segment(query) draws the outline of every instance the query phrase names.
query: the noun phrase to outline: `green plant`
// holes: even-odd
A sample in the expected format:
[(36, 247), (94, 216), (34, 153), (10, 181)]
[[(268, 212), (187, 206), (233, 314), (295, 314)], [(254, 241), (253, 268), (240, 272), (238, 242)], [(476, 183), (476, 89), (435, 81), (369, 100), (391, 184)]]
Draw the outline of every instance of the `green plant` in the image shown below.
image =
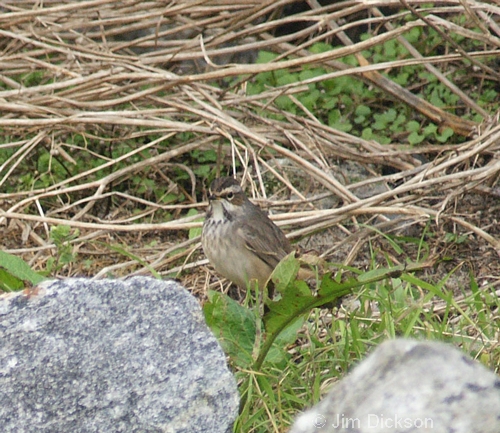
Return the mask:
[[(440, 130), (437, 125), (419, 115), (402, 103), (365, 84), (355, 76), (342, 76), (337, 78), (320, 80), (308, 84), (308, 91), (294, 94), (294, 98), (284, 95), (279, 96), (273, 101), (278, 109), (294, 114), (305, 115), (303, 107), (314, 114), (320, 121), (336, 129), (357, 135), (369, 140), (375, 140), (383, 144), (394, 142), (394, 138), (412, 145), (417, 145), (425, 141), (433, 143), (459, 143), (465, 138), (457, 136), (450, 128)], [(438, 80), (437, 76), (425, 69), (423, 65), (411, 65), (402, 67), (388, 69), (385, 75), (394, 82), (402, 86), (413, 89), (416, 94), (433, 105), (455, 114), (461, 114), (466, 118), (477, 118), (476, 114), (463, 110), (463, 106), (457, 94)], [(250, 95), (265, 93), (270, 88), (284, 86), (322, 76), (329, 72), (326, 68), (314, 66), (304, 66), (299, 72), (285, 69), (257, 74), (248, 84), (247, 91)], [(443, 48), (442, 36), (431, 28), (423, 27), (414, 27), (403, 35), (416, 49), (428, 56), (441, 55)], [(363, 56), (372, 63), (391, 62), (411, 57), (407, 48), (398, 40), (392, 39), (362, 52)], [(500, 104), (495, 79), (483, 83), (482, 91), (477, 93), (476, 97), (478, 105), (499, 108)], [(463, 82), (473, 93), (476, 85), (464, 72), (464, 68), (456, 68), (450, 81)], [(334, 46), (321, 42), (310, 46), (311, 53), (318, 53), (335, 50)], [(275, 61), (277, 54), (261, 51), (258, 57), (259, 64)], [(340, 59), (349, 66), (356, 66), (357, 62), (353, 55)], [(463, 36), (452, 32), (450, 36), (458, 45), (463, 43)], [(262, 115), (280, 119), (284, 118), (283, 114), (263, 112)], [(470, 49), (474, 49), (476, 41), (470, 39), (466, 39)], [(464, 19), (460, 14), (452, 18), (459, 23)], [(361, 35), (361, 40), (370, 39), (372, 34)], [(402, 20), (413, 20), (412, 15), (406, 15)], [(487, 61), (494, 62), (493, 58)]]
[(74, 262), (76, 259), (77, 254), (75, 252), (71, 241), (79, 237), (79, 229), (73, 229), (69, 226), (65, 225), (51, 226), (50, 234), (50, 238), (54, 243), (56, 247), (56, 256), (50, 258), (47, 262), (47, 270), (48, 274), (52, 274), (60, 270), (66, 266)]
[[(286, 349), (297, 340), (297, 333), (304, 325), (307, 318), (315, 314), (318, 308), (324, 308), (340, 297), (357, 291), (364, 287), (369, 287), (386, 280), (391, 280), (393, 284), (397, 285), (406, 266), (379, 269), (373, 273), (361, 274), (356, 278), (352, 277), (344, 278), (342, 272), (334, 274), (326, 273), (319, 282), (317, 293), (312, 292), (304, 281), (296, 280), (300, 264), (291, 254), (282, 261), (273, 273), (271, 279), (279, 296), (277, 300), (265, 300), (262, 293), (254, 293), (243, 307), (225, 295), (214, 292), (209, 292), (209, 301), (203, 306), (207, 322), (220, 341), (231, 361), (232, 365), (245, 373), (240, 374), (242, 399), (242, 414), (246, 410), (248, 415), (247, 400), (251, 399), (257, 385), (271, 389), (277, 385), (267, 375), (270, 370), (287, 368), (292, 357)], [(387, 312), (387, 317), (384, 322), (384, 333), (395, 336), (394, 326), (388, 322), (395, 307), (400, 311), (404, 306), (403, 297), (407, 290), (401, 291), (391, 296), (399, 302), (395, 305), (390, 304), (391, 310)], [(415, 322), (415, 312), (409, 319), (408, 328)], [(362, 344), (358, 351), (363, 354), (365, 350)], [(382, 297), (387, 295), (387, 290), (381, 292)], [(408, 266), (408, 269), (415, 269), (419, 266)]]
[(36, 285), (43, 281), (45, 277), (38, 273), (32, 270), (30, 266), (25, 261), (18, 257), (0, 250), (0, 290), (8, 292), (24, 289), (27, 282), (29, 285)]
[[(299, 263), (290, 255), (279, 264), (271, 278), (278, 296), (275, 300), (266, 299), (263, 293), (248, 292), (245, 304), (241, 305), (220, 293), (210, 292), (204, 311), (209, 325), (220, 340), (238, 379), (242, 400), (239, 417), (234, 428), (234, 432), (269, 431), (280, 432), (290, 426), (298, 412), (319, 401), (325, 391), (324, 384), (338, 381), (354, 363), (363, 358), (372, 347), (389, 338), (399, 337), (448, 341), (459, 345), (491, 368), (498, 369), (500, 365), (500, 352), (496, 345), (496, 334), (500, 321), (494, 312), (500, 305), (494, 289), (488, 290), (480, 289), (471, 275), (470, 283), (472, 290), (462, 298), (448, 288), (449, 281), (458, 269), (458, 265), (438, 281), (432, 283), (417, 277), (416, 272), (431, 263), (430, 248), (426, 239), (433, 237), (427, 225), (420, 238), (401, 237), (380, 233), (386, 242), (386, 267), (381, 267), (380, 260), (375, 259), (379, 249), (373, 248), (372, 270), (365, 272), (332, 264), (340, 269), (335, 273), (327, 273), (317, 284), (317, 289), (314, 293), (302, 282), (295, 279)], [(391, 257), (404, 255), (406, 251), (413, 251), (416, 262), (406, 258), (405, 263), (395, 266)], [(349, 293), (339, 309), (333, 301)]]

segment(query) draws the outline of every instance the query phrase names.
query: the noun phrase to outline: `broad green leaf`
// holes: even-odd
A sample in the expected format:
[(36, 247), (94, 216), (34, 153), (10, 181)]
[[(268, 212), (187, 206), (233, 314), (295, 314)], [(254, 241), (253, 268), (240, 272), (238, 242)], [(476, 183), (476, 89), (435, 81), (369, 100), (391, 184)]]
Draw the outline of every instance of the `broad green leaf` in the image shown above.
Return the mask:
[(275, 290), (280, 293), (283, 293), (288, 286), (296, 279), (300, 266), (299, 261), (295, 257), (295, 253), (293, 252), (281, 260), (271, 275), (271, 279), (275, 286)]
[(314, 303), (315, 299), (308, 286), (304, 281), (294, 281), (287, 286), (280, 300), (267, 303), (269, 311), (264, 317), (265, 327), (267, 334), (273, 333), (291, 324), (305, 313), (309, 311), (308, 306)]
[[(2, 251), (0, 251), (0, 268), (3, 268), (7, 273), (16, 278), (22, 281), (28, 282), (33, 285), (35, 285), (39, 283), (45, 279), (42, 275), (32, 270), (28, 264), (18, 257)], [(7, 276), (4, 275), (5, 281), (8, 281)], [(14, 281), (9, 280), (11, 284)]]
[(242, 306), (227, 296), (218, 292), (213, 291), (209, 291), (208, 294), (209, 301), (205, 304), (203, 308), (207, 324), (218, 339), (225, 352), (230, 358), (235, 365), (244, 368), (249, 368), (253, 362), (252, 354), (256, 338), (257, 329), (256, 322), (256, 317), (252, 310)]
[(297, 333), (303, 325), (305, 320), (304, 317), (299, 317), (298, 319), (284, 329), (276, 338), (266, 358), (266, 361), (275, 365), (278, 365), (285, 361), (289, 358), (289, 354), (286, 349), (289, 345), (294, 343), (297, 339)]
[(11, 274), (3, 269), (0, 268), (0, 290), (7, 292), (16, 291), (24, 289), (25, 285), (23, 281), (15, 277)]

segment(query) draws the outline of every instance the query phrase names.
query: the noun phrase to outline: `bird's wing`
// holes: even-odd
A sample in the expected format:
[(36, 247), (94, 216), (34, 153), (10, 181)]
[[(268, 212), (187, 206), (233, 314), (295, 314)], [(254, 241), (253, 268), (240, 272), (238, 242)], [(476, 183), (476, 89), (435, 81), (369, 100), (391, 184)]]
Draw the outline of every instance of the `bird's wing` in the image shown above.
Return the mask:
[(244, 239), (246, 247), (253, 252), (264, 262), (273, 268), (288, 254), (293, 250), (289, 241), (280, 229), (270, 220), (266, 218), (267, 219), (259, 221), (260, 225), (252, 225), (247, 223), (243, 223), (238, 230), (240, 236)]

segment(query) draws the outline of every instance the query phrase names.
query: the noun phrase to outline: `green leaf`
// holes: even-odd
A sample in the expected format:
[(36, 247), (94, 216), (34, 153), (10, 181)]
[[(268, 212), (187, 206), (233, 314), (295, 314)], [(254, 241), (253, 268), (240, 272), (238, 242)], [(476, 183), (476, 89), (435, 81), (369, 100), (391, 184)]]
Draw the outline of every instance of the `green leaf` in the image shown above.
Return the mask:
[(416, 132), (412, 132), (408, 137), (408, 142), (413, 145), (421, 143), (425, 138), (425, 135), (420, 135)]
[(394, 82), (402, 86), (406, 86), (408, 82), (410, 75), (409, 73), (405, 72), (401, 72), (394, 78)]
[(385, 54), (388, 59), (395, 59), (397, 54), (397, 49), (396, 51), (397, 46), (397, 42), (394, 40), (389, 40), (383, 44)]
[(330, 51), (334, 48), (331, 45), (323, 42), (319, 42), (314, 44), (309, 49), (311, 53), (316, 54), (317, 54), (325, 52)]
[(3, 269), (0, 268), (0, 290), (7, 292), (16, 291), (24, 289), (25, 285), (24, 285), (23, 281), (15, 277)]
[(266, 90), (264, 89), (268, 86), (274, 86), (276, 85), (276, 81), (275, 76), (273, 72), (269, 71), (270, 72), (265, 72), (257, 74), (255, 78), (256, 82), (261, 85), (260, 87), (261, 91)]
[(285, 95), (280, 95), (282, 96), (277, 97), (275, 101), (276, 105), (277, 106), (282, 109), (290, 112), (295, 113), (295, 105), (291, 99), (289, 97)]
[(299, 319), (301, 315), (309, 311), (308, 306), (314, 303), (316, 299), (307, 285), (304, 281), (293, 281), (292, 284), (288, 285), (280, 300), (267, 303), (269, 311), (264, 317), (265, 327), (267, 334), (278, 333), (288, 325), (292, 324), (295, 320)]
[(437, 90), (435, 90), (431, 92), (431, 93), (429, 102), (436, 107), (443, 107), (446, 105), (445, 104), (442, 99), (441, 96)]
[(257, 63), (268, 63), (274, 60), (278, 55), (272, 52), (266, 51), (259, 51), (257, 59)]
[(405, 34), (406, 39), (412, 44), (414, 44), (420, 41), (422, 32), (422, 29), (418, 27), (415, 27)]
[(446, 127), (442, 132), (441, 134), (436, 134), (436, 138), (440, 143), (444, 143), (455, 134), (452, 128)]
[(295, 257), (295, 253), (292, 252), (280, 261), (272, 273), (270, 278), (273, 282), (275, 286), (275, 290), (280, 293), (284, 293), (285, 289), (296, 279), (300, 266), (300, 264)]
[(431, 123), (425, 127), (423, 131), (426, 136), (435, 134), (436, 133), (438, 129), (437, 125)]
[(390, 127), (390, 131), (395, 132), (401, 132), (403, 129), (402, 125), (406, 122), (406, 116), (402, 113), (400, 113), (396, 118)]
[(264, 317), (265, 327), (267, 333), (272, 334), (281, 330), (296, 320), (303, 314), (307, 313), (312, 309), (334, 301), (338, 297), (351, 293), (353, 287), (360, 286), (364, 284), (352, 278), (346, 282), (340, 283), (335, 281), (330, 274), (325, 274), (322, 279), (317, 295), (313, 294), (310, 289), (304, 281), (296, 280), (289, 285), (284, 292), (280, 300), (267, 303), (269, 311)]
[[(201, 235), (202, 231), (202, 227), (197, 227), (189, 229), (189, 233), (188, 235), (189, 239), (192, 239)], [(188, 211), (187, 216), (193, 216), (198, 214), (197, 210), (193, 208)], [(192, 222), (204, 221), (203, 220), (203, 216), (199, 216), (201, 217)]]
[(320, 286), (318, 290), (318, 295), (317, 297), (320, 302), (327, 303), (331, 302), (338, 298), (347, 294), (351, 293), (353, 288), (362, 286), (362, 283), (354, 278), (348, 278), (347, 281), (343, 282), (336, 281), (335, 277), (330, 274), (325, 274), (322, 279)]
[(79, 236), (79, 230), (76, 228), (72, 234), (72, 228), (68, 225), (58, 225), (51, 227), (50, 233), (50, 237), (56, 245), (60, 245), (65, 242), (73, 240)]
[(336, 109), (329, 111), (328, 118), (328, 123), (330, 127), (335, 128), (341, 131), (348, 132), (352, 129), (352, 125), (342, 120), (343, 119), (340, 110)]
[(314, 111), (315, 106), (321, 95), (320, 91), (316, 89), (314, 89), (310, 91), (300, 95), (298, 98), (301, 103), (308, 109), (312, 111), (313, 109)]
[(193, 172), (197, 177), (202, 178), (207, 178), (209, 175), (212, 169), (212, 166), (207, 164), (206, 165), (202, 165), (198, 167), (193, 169)]
[(366, 140), (371, 140), (374, 136), (372, 129), (368, 127), (369, 128), (364, 128), (362, 131), (361, 137)]
[(218, 339), (225, 352), (234, 364), (243, 368), (249, 368), (253, 362), (252, 352), (253, 353), (257, 332), (256, 316), (251, 310), (242, 306), (224, 294), (213, 291), (208, 291), (208, 301), (203, 308), (207, 324)]
[(286, 349), (289, 345), (294, 343), (297, 339), (297, 333), (304, 324), (305, 319), (304, 317), (300, 317), (284, 329), (276, 338), (266, 358), (266, 361), (275, 365), (279, 365), (288, 359), (290, 356)]
[(366, 121), (366, 117), (364, 116), (356, 116), (354, 119), (354, 123), (359, 124), (357, 125), (364, 124)]
[(374, 114), (374, 117), (375, 121), (372, 125), (372, 129), (373, 128), (377, 130), (383, 130), (387, 128), (389, 123), (390, 124), (396, 119), (397, 115), (396, 110), (392, 109), (390, 109), (380, 114)]
[(325, 69), (321, 68), (306, 68), (299, 72), (298, 78), (302, 81), (317, 77), (326, 74), (326, 73)]
[(290, 73), (288, 70), (284, 69), (286, 70), (281, 70), (275, 71), (275, 74), (277, 78), (276, 81), (276, 85), (281, 86), (282, 86), (294, 83), (298, 81), (298, 74)]
[(361, 116), (367, 116), (371, 114), (371, 108), (365, 105), (358, 105), (356, 108), (355, 113), (356, 115)]
[(416, 121), (412, 120), (406, 124), (406, 127), (407, 131), (412, 132), (418, 132), (420, 129), (420, 123)]
[(28, 282), (33, 285), (39, 284), (46, 278), (34, 271), (30, 267), (25, 261), (18, 257), (2, 251), (0, 251), (0, 268), (2, 268), (6, 271), (2, 274), (0, 274), (0, 282), (5, 283), (6, 288), (13, 287), (9, 290), (16, 290), (21, 288), (15, 280), (16, 279), (22, 281)]
[(200, 163), (204, 163), (209, 162), (209, 163), (216, 162), (217, 160), (217, 155), (216, 151), (212, 150), (213, 149), (203, 150), (196, 149), (191, 152), (191, 156), (195, 159)]
[(496, 89), (490, 89), (488, 90), (484, 90), (481, 94), (481, 100), (485, 102), (492, 102), (496, 100), (497, 97), (498, 99), (498, 90)]

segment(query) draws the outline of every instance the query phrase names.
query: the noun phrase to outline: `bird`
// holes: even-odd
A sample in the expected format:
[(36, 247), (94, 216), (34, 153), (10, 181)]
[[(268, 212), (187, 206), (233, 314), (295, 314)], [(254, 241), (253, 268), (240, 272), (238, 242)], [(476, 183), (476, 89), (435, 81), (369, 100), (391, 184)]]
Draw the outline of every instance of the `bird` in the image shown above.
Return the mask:
[(231, 177), (221, 177), (214, 179), (209, 188), (209, 205), (202, 231), (202, 244), (204, 252), (210, 262), (217, 272), (242, 289), (247, 289), (252, 284), (257, 284), (259, 289), (264, 289), (272, 272), (280, 261), (286, 256), (293, 251), (292, 245), (281, 229), (270, 220), (266, 213), (248, 199), (237, 180)]

